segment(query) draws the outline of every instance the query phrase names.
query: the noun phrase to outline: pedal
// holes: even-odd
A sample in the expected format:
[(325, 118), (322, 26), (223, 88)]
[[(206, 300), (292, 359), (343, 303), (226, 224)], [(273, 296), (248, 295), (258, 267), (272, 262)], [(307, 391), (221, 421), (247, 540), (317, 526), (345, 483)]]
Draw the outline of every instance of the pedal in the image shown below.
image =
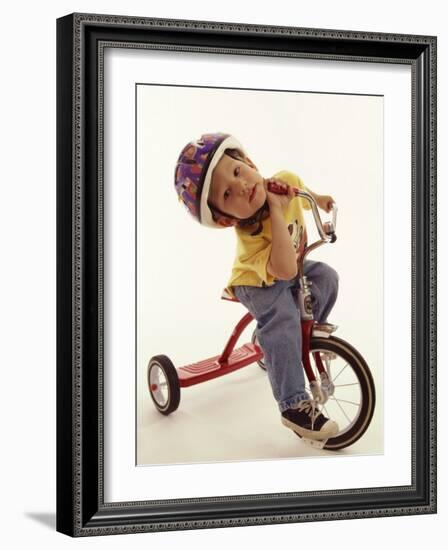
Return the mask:
[(328, 400), (321, 389), (321, 385), (316, 381), (312, 381), (310, 384), (310, 390), (313, 396), (313, 398), (316, 402), (320, 404), (323, 404)]
[(323, 337), (328, 338), (331, 334), (337, 330), (338, 326), (330, 323), (324, 323), (320, 324), (318, 323), (314, 323), (312, 331), (312, 335), (318, 337)]
[(322, 360), (327, 361), (329, 361), (336, 360), (338, 356), (334, 353), (325, 351), (326, 352), (319, 352)]
[(322, 449), (323, 449), (325, 445), (328, 440), (318, 440), (310, 439), (305, 437), (301, 437), (302, 441), (306, 444), (313, 448)]

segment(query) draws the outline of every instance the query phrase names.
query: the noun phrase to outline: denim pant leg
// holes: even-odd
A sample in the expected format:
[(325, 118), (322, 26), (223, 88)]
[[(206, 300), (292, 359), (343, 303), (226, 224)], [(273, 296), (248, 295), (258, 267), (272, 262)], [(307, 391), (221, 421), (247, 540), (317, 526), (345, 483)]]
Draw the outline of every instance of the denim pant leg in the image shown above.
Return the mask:
[(304, 273), (312, 283), (311, 288), (313, 313), (316, 321), (320, 323), (327, 322), (327, 318), (335, 303), (338, 293), (338, 285), (339, 277), (336, 271), (331, 267), (323, 262), (305, 260), (304, 265)]
[(273, 394), (281, 411), (291, 408), (303, 399), (310, 399), (305, 389), (304, 371), (301, 362), (301, 356), (302, 350), (301, 339), (300, 315), (297, 309), (292, 291), (293, 291), (294, 280), (290, 281), (279, 281), (268, 287), (237, 286), (233, 288), (237, 297), (247, 308), (257, 321), (256, 331), (258, 340), (263, 350), (265, 363)]

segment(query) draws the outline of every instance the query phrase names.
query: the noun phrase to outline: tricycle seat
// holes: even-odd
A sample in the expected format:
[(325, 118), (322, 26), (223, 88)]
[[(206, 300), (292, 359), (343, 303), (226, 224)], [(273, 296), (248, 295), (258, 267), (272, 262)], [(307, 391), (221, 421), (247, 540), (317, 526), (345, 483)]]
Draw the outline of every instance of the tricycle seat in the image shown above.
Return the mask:
[(224, 288), (223, 293), (222, 291), (221, 299), (233, 302), (235, 302), (239, 303), (239, 300), (233, 295), (229, 292), (227, 288)]

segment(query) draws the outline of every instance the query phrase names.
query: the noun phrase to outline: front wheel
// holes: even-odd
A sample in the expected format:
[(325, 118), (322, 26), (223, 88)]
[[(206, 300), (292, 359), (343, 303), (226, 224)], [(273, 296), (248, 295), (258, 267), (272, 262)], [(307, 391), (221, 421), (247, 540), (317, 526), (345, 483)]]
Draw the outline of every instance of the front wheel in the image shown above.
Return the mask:
[[(321, 360), (329, 377), (328, 381), (321, 381), (321, 385), (326, 384), (325, 390), (327, 396), (326, 402), (322, 405), (322, 411), (325, 416), (337, 422), (340, 430), (336, 435), (326, 441), (324, 448), (330, 450), (338, 450), (353, 444), (365, 433), (372, 419), (375, 407), (375, 388), (373, 378), (367, 364), (359, 352), (344, 340), (332, 336), (328, 338), (311, 338), (310, 353), (311, 364), (318, 381), (320, 377), (317, 369), (315, 354), (319, 354)], [(306, 390), (311, 394), (309, 386)]]

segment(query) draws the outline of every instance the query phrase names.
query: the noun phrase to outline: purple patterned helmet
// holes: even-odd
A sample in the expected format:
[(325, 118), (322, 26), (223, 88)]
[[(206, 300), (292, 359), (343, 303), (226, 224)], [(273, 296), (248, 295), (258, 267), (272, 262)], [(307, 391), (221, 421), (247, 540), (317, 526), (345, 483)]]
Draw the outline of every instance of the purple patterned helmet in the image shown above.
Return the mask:
[(199, 140), (189, 142), (182, 150), (177, 161), (175, 171), (175, 187), (180, 200), (195, 219), (205, 226), (216, 228), (223, 227), (214, 221), (211, 210), (207, 203), (213, 171), (227, 148), (237, 148), (246, 156), (244, 148), (232, 135), (223, 133), (208, 133), (202, 135)]

